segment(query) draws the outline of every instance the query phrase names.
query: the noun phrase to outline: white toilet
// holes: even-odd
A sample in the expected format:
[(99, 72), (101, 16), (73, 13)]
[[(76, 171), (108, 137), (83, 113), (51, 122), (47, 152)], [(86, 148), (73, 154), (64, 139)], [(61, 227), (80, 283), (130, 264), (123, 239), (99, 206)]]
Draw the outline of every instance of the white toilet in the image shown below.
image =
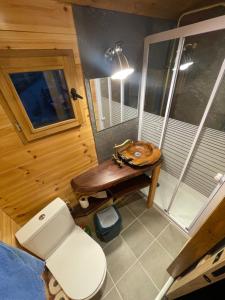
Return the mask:
[(57, 198), (37, 214), (16, 233), (16, 237), (22, 246), (46, 261), (46, 265), (67, 295), (70, 299), (78, 300), (91, 299), (100, 289), (104, 281), (106, 274), (106, 259), (102, 248), (87, 234), (78, 226), (75, 224), (67, 206), (63, 200)]

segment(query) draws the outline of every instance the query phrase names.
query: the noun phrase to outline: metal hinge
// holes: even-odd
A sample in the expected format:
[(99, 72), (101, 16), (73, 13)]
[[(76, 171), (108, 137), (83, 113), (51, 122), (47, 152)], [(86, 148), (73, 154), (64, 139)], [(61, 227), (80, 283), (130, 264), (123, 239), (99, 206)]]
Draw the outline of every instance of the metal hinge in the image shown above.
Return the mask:
[(15, 122), (15, 126), (18, 131), (22, 131), (22, 129), (18, 122)]

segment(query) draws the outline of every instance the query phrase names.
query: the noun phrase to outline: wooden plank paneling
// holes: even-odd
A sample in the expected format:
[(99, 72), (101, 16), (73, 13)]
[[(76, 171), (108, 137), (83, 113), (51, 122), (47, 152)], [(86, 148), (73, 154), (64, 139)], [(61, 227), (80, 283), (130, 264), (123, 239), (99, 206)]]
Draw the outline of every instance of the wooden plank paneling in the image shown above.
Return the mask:
[[(6, 31), (0, 31), (0, 49), (7, 49), (5, 50), (14, 49), (54, 49), (73, 49), (76, 64), (80, 64), (80, 61), (78, 47), (76, 40), (77, 39), (76, 34), (68, 34), (46, 33), (36, 33), (28, 32)], [(1, 8), (1, 2), (0, 5)]]
[(18, 244), (15, 238), (15, 232), (19, 229), (19, 225), (18, 225), (5, 213), (1, 210), (0, 211), (0, 241), (1, 241), (8, 244), (12, 246), (18, 246)]
[[(54, 198), (59, 196), (74, 203), (74, 196), (70, 187), (70, 182), (71, 178), (96, 165), (96, 159), (95, 148), (89, 122), (87, 127), (87, 125), (79, 129), (75, 129), (46, 138), (34, 143), (23, 144), (12, 127), (10, 135), (4, 137), (4, 146), (0, 148), (0, 154), (2, 154), (0, 160), (0, 206), (19, 223), (22, 224), (45, 205)], [(2, 131), (0, 128), (0, 138), (2, 142), (1, 135)], [(8, 127), (13, 126), (8, 122)]]
[(0, 13), (0, 30), (21, 31), (37, 32), (58, 33), (73, 34), (75, 33), (75, 29), (73, 25), (73, 20), (71, 6), (52, 0), (40, 0), (36, 1), (30, 0), (1, 0), (0, 5), (1, 8)]
[(175, 278), (185, 271), (188, 268), (195, 263), (220, 241), (225, 238), (225, 217), (224, 219), (225, 211), (225, 197), (222, 202), (218, 205), (205, 222), (191, 239), (187, 243), (176, 258), (168, 268), (168, 272)]
[(152, 0), (107, 0), (59, 0), (59, 2), (73, 3), (79, 5), (111, 10), (129, 13), (146, 16), (163, 18), (172, 19), (177, 19), (183, 13), (187, 11), (201, 7), (205, 7), (205, 6), (213, 4), (218, 3), (218, 1), (210, 0), (191, 0), (187, 1), (177, 0), (156, 0), (158, 1)]
[[(89, 117), (82, 72), (72, 14), (67, 15), (68, 20), (64, 20), (64, 18), (57, 15), (60, 11), (60, 7), (65, 7), (56, 1), (48, 0), (35, 2), (27, 0), (18, 1), (10, 0), (4, 1), (0, 5), (1, 22), (0, 23), (0, 49), (9, 49), (5, 52), (15, 49), (72, 49), (76, 64), (77, 90), (85, 98), (80, 102), (83, 119), (82, 126), (41, 139), (27, 144), (23, 144), (9, 118), (6, 108), (0, 105), (0, 208), (19, 225), (23, 224), (52, 200), (58, 196), (73, 203), (76, 201), (75, 196), (71, 188), (70, 183), (71, 178), (89, 169), (97, 164), (96, 152)], [(47, 18), (46, 11), (49, 11), (51, 17)], [(15, 11), (19, 12), (20, 16), (14, 15)], [(25, 18), (29, 10), (29, 19)], [(68, 11), (72, 12), (69, 6)], [(27, 19), (22, 22), (22, 18)], [(39, 17), (37, 20), (37, 11)], [(45, 25), (45, 29), (41, 28)]]

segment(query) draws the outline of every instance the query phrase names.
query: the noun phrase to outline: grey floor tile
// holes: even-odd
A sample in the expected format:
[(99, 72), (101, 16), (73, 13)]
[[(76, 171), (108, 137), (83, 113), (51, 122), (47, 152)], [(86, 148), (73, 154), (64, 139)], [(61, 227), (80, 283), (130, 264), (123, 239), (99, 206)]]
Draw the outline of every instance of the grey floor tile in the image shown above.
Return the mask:
[(146, 202), (144, 198), (141, 194), (137, 193), (135, 193), (129, 196), (129, 201), (127, 203), (128, 208), (130, 209), (133, 214), (137, 217), (141, 214), (146, 210), (147, 210)]
[(152, 209), (149, 209), (140, 216), (140, 220), (148, 229), (156, 238), (161, 232), (168, 224), (168, 223), (167, 219), (160, 214), (155, 208), (150, 208)]
[(122, 229), (124, 229), (133, 222), (135, 218), (126, 207), (127, 206), (124, 206), (122, 207), (119, 208), (120, 215), (121, 213), (122, 223)]
[(107, 264), (108, 270), (114, 281), (115, 282), (119, 279), (130, 266), (131, 264), (135, 262), (136, 258), (129, 247), (127, 245), (125, 241), (119, 236), (106, 247), (104, 249), (105, 255), (106, 253)]
[(125, 275), (118, 283), (117, 286), (122, 296), (123, 300), (153, 300), (156, 296), (158, 293), (158, 291), (151, 281), (140, 266), (140, 263), (136, 263)]
[(145, 198), (145, 196), (140, 193), (136, 192), (133, 193), (128, 195), (122, 200), (122, 201), (117, 204), (120, 206), (127, 206), (130, 210), (136, 217), (140, 215), (142, 213), (147, 209)]
[(170, 224), (166, 230), (162, 233), (158, 239), (159, 243), (161, 243), (162, 244), (164, 248), (166, 248), (169, 253), (175, 258), (178, 254), (184, 245), (186, 243), (187, 239), (182, 232), (175, 227), (175, 225)]
[(98, 300), (103, 299), (103, 298), (113, 286), (113, 283), (110, 277), (107, 272), (106, 278), (101, 288), (97, 294), (91, 299), (94, 300)]
[(169, 275), (166, 269), (169, 266), (173, 259), (171, 257), (160, 245), (159, 243), (155, 241), (141, 258), (140, 261), (143, 266), (150, 276), (159, 289), (161, 289), (168, 279)]
[(154, 237), (149, 233), (147, 231), (143, 225), (137, 221), (136, 221), (131, 225), (121, 234), (124, 239), (135, 254), (138, 257), (142, 254), (144, 250), (148, 247), (151, 242), (153, 241)]
[(116, 288), (113, 288), (107, 295), (104, 299), (105, 300), (121, 300), (121, 299), (118, 292), (117, 292)]
[(93, 229), (92, 234), (92, 238), (104, 249), (107, 245), (108, 243), (105, 242), (100, 240), (96, 235), (96, 233)]
[(137, 191), (138, 192), (133, 192), (124, 196), (123, 200), (119, 202), (122, 206), (123, 206), (130, 203), (130, 202), (134, 201), (138, 199), (144, 198), (144, 195), (141, 193)]

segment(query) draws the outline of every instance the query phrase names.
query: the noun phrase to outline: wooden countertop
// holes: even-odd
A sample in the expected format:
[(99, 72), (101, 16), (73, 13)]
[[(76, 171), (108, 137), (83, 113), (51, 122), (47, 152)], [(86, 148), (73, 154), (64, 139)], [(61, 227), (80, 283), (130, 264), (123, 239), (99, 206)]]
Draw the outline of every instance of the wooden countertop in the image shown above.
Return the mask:
[(138, 176), (144, 173), (144, 172), (153, 170), (156, 166), (161, 164), (161, 159), (154, 164), (142, 167), (133, 167), (126, 165), (121, 168), (113, 161), (109, 159), (99, 165), (76, 177), (71, 180), (71, 184), (73, 188), (76, 192), (85, 193), (91, 193), (96, 192), (107, 189), (119, 183)]

